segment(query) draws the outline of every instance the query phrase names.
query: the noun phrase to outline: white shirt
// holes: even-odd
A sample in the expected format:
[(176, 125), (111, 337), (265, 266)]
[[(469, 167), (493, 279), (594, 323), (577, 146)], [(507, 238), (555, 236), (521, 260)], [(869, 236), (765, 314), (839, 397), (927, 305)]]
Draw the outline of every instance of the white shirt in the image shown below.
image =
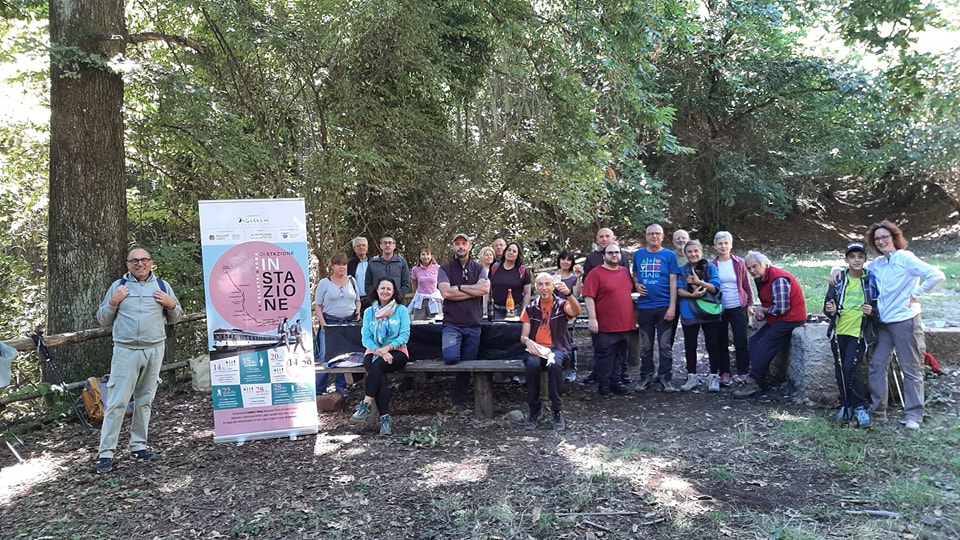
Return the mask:
[(897, 250), (887, 256), (881, 256), (869, 262), (864, 266), (875, 276), (878, 289), (877, 306), (881, 322), (886, 323), (900, 322), (914, 318), (921, 313), (920, 304), (912, 300), (929, 293), (946, 279), (944, 273), (938, 269), (924, 262), (911, 252), (906, 250)]

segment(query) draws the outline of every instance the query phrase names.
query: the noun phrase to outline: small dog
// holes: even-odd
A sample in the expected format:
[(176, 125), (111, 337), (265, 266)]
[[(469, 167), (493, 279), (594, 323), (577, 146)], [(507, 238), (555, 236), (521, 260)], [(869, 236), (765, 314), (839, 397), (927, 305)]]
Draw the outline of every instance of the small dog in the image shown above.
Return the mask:
[[(707, 259), (701, 259), (693, 266), (693, 270), (697, 277), (702, 281), (707, 281), (708, 278), (706, 270), (708, 263)], [(695, 284), (687, 283), (686, 287), (687, 287), (688, 292), (694, 292), (698, 288)]]

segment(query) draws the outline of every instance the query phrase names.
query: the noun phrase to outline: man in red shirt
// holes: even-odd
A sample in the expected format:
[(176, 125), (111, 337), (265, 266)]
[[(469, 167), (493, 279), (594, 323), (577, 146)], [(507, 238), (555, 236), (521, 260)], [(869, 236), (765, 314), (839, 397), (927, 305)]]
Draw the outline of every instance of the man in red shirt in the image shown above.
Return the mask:
[(628, 269), (620, 265), (621, 252), (618, 243), (612, 242), (605, 246), (603, 264), (592, 271), (586, 277), (582, 293), (585, 299), (589, 319), (588, 327), (593, 336), (594, 371), (597, 375), (598, 391), (601, 397), (609, 397), (613, 394), (625, 395), (630, 391), (621, 380), (622, 363), (615, 360), (627, 356), (630, 336), (636, 331), (633, 302), (631, 295), (634, 289), (633, 281)]
[(526, 346), (528, 353), (525, 360), (528, 397), (529, 415), (525, 424), (525, 429), (535, 429), (538, 424), (542, 405), (540, 395), (540, 370), (546, 368), (548, 375), (548, 391), (553, 413), (553, 428), (558, 431), (565, 429), (565, 422), (562, 416), (559, 389), (562, 373), (563, 358), (573, 349), (567, 326), (568, 322), (580, 313), (581, 307), (569, 288), (561, 281), (554, 283), (552, 275), (543, 271), (536, 276), (535, 285), (538, 295), (538, 300), (526, 306), (520, 317), (522, 325), (520, 342)]

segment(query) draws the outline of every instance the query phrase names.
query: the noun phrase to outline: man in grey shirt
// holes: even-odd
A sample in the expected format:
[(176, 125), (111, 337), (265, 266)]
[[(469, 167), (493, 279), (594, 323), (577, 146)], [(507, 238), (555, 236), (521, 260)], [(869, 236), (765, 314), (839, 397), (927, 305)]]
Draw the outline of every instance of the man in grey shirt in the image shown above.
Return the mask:
[(171, 287), (152, 273), (153, 260), (146, 250), (139, 248), (130, 251), (126, 261), (128, 272), (110, 286), (95, 316), (102, 326), (113, 324), (112, 332), (114, 344), (106, 404), (99, 448), (98, 474), (110, 472), (127, 404), (133, 398), (134, 408), (130, 431), (129, 448), (133, 457), (140, 461), (151, 461), (155, 456), (147, 450), (148, 428), (152, 404), (158, 384), (166, 339), (165, 325), (177, 322), (183, 311)]

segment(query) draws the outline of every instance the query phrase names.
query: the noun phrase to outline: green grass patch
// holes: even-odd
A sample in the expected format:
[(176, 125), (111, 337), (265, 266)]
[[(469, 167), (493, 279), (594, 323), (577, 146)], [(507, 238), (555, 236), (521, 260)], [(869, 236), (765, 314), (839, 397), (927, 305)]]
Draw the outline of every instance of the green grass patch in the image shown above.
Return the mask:
[(656, 449), (648, 445), (640, 444), (628, 444), (620, 448), (607, 450), (604, 454), (605, 459), (610, 461), (621, 460), (635, 460), (644, 455), (650, 455), (656, 452)]
[(792, 418), (778, 422), (778, 430), (794, 454), (814, 462), (824, 460), (832, 467), (843, 472), (858, 472), (866, 463), (865, 457), (869, 447), (873, 444), (869, 432), (848, 427), (842, 427), (833, 421), (819, 416), (812, 416), (807, 418)]
[(737, 481), (737, 474), (733, 471), (724, 467), (720, 467), (709, 470), (709, 476), (714, 480), (721, 483), (731, 483)]
[(891, 505), (899, 511), (905, 511), (924, 512), (930, 506), (937, 502), (940, 497), (940, 490), (931, 484), (931, 479), (923, 476), (917, 479), (899, 478), (892, 479), (890, 483), (877, 494), (877, 499), (881, 501), (886, 505)]

